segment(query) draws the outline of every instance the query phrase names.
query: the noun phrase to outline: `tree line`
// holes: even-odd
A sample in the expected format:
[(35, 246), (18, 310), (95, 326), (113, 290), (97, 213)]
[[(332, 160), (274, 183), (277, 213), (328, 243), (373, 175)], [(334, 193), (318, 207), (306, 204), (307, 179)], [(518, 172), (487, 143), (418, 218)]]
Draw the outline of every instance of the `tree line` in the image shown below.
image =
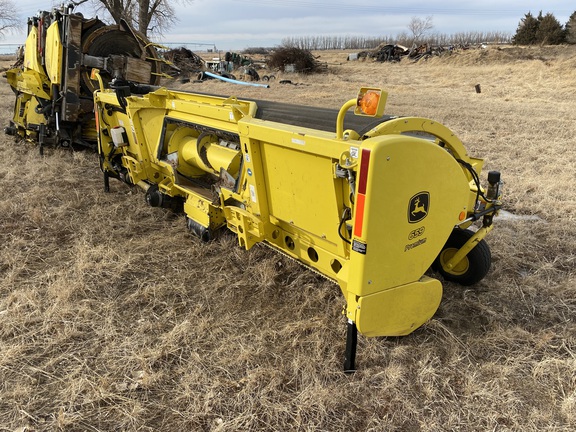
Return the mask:
[(511, 33), (497, 32), (462, 32), (451, 34), (438, 34), (426, 35), (416, 38), (411, 34), (404, 32), (397, 35), (389, 35), (374, 37), (352, 36), (295, 36), (283, 38), (281, 42), (281, 46), (312, 50), (328, 50), (343, 49), (362, 50), (375, 48), (382, 44), (395, 44), (410, 47), (415, 43), (445, 46), (479, 45), (484, 43), (495, 44), (509, 43), (513, 40)]
[(576, 44), (576, 10), (570, 17), (566, 24), (562, 25), (554, 15), (550, 13), (543, 14), (541, 10), (536, 18), (530, 11), (521, 19), (514, 35), (503, 32), (460, 32), (452, 34), (427, 33), (433, 28), (432, 17), (420, 18), (414, 16), (408, 25), (409, 32), (403, 32), (397, 35), (390, 35), (374, 37), (352, 36), (307, 36), (289, 37), (282, 39), (282, 46), (311, 50), (355, 49), (359, 50), (372, 49), (382, 44), (396, 44), (411, 47), (415, 45), (428, 44), (438, 46), (466, 46), (471, 45), (512, 43), (518, 45), (551, 44)]
[(512, 43), (516, 45), (531, 45), (538, 44), (542, 45), (571, 44), (576, 44), (576, 10), (570, 17), (566, 24), (562, 25), (552, 13), (543, 14), (541, 10), (536, 18), (530, 11), (521, 19), (514, 35), (503, 32), (460, 32), (452, 34), (426, 33), (433, 28), (431, 16), (424, 19), (413, 17), (408, 26), (409, 32), (403, 32), (397, 35), (390, 35), (374, 37), (354, 36), (293, 36), (282, 39), (282, 46), (311, 50), (355, 49), (360, 50), (373, 49), (382, 44), (396, 44), (411, 47), (415, 45), (428, 44), (438, 46), (463, 46), (485, 44), (495, 44)]

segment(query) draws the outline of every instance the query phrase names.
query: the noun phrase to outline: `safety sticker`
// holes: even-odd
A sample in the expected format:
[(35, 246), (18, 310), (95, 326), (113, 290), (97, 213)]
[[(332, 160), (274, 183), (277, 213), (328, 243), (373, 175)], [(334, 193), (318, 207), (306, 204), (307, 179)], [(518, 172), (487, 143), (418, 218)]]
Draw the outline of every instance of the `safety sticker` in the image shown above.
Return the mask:
[(257, 201), (255, 186), (253, 185), (249, 185), (249, 186), (250, 195), (252, 202), (256, 203)]
[(352, 244), (352, 250), (354, 251), (365, 255), (367, 251), (367, 244), (355, 239)]

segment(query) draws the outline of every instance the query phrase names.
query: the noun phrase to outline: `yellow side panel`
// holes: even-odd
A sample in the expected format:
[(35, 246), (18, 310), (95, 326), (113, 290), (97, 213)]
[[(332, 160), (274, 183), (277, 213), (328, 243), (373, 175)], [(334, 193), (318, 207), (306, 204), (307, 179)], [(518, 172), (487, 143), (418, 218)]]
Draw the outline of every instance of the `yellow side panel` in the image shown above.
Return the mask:
[(36, 27), (32, 27), (28, 35), (25, 43), (24, 60), (24, 67), (38, 72), (44, 72), (39, 60), (38, 53), (38, 30)]
[(27, 70), (23, 71), (16, 68), (6, 71), (6, 77), (8, 82), (13, 89), (31, 95), (35, 95), (44, 99), (50, 99), (50, 95), (44, 90), (47, 84), (46, 77), (33, 70)]
[(34, 108), (39, 105), (39, 101), (36, 97), (32, 96), (26, 106), (25, 113), (22, 120), (26, 122), (25, 126), (27, 129), (29, 124), (46, 124), (46, 119), (43, 114), (37, 113)]
[(262, 146), (264, 173), (267, 183), (268, 200), (270, 215), (293, 226), (303, 230), (317, 238), (321, 238), (334, 243), (339, 242), (338, 232), (339, 218), (342, 209), (338, 207), (338, 200), (334, 178), (332, 172), (332, 159), (284, 147), (267, 144)]
[[(428, 269), (442, 248), (459, 218), (460, 213), (468, 207), (469, 183), (461, 167), (447, 151), (431, 142), (421, 139), (405, 136), (394, 135), (381, 137), (362, 150), (360, 173), (357, 183), (361, 189), (363, 174), (362, 165), (367, 166), (367, 179), (364, 197), (358, 190), (354, 220), (354, 237), (352, 246), (349, 291), (358, 296), (365, 296), (386, 289), (417, 281)], [(364, 163), (369, 156), (369, 165)]]
[(210, 227), (209, 206), (205, 201), (192, 196), (190, 196), (184, 205), (184, 211), (188, 217), (199, 223), (205, 227)]
[(52, 84), (60, 85), (61, 81), (62, 61), (62, 47), (59, 29), (58, 22), (54, 22), (47, 30), (46, 36), (45, 59), (46, 60), (45, 65), (48, 76)]
[[(163, 128), (163, 124), (165, 117), (165, 111), (157, 108), (142, 108), (138, 110), (137, 114), (132, 114), (132, 118), (137, 116), (138, 121), (133, 121), (135, 143), (147, 146), (146, 152), (153, 161), (157, 159), (158, 151), (158, 145), (162, 145), (164, 143), (159, 143)], [(171, 151), (175, 151), (176, 149), (171, 149)]]
[(358, 329), (364, 336), (400, 336), (409, 334), (429, 320), (435, 313), (440, 303), (442, 295), (442, 285), (438, 280), (424, 277), (420, 281), (386, 290), (360, 298), (356, 308), (356, 317), (355, 321)]

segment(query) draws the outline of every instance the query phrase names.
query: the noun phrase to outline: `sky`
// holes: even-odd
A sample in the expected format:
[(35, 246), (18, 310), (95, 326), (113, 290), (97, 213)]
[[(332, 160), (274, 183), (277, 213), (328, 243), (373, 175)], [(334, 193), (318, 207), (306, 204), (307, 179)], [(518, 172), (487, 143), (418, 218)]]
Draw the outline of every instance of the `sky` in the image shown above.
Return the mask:
[[(444, 34), (452, 34), (462, 32), (490, 32), (494, 31), (514, 34), (521, 19), (529, 11), (535, 16), (542, 10), (544, 14), (550, 12), (564, 25), (576, 8), (574, 1), (490, 0), (473, 1), (451, 0), (424, 1), (348, 0), (193, 0), (185, 4), (182, 0), (174, 0), (178, 22), (156, 42), (184, 44), (189, 48), (198, 51), (213, 47), (224, 51), (241, 50), (248, 47), (271, 47), (280, 45), (285, 37), (314, 36), (356, 36), (373, 37), (394, 35), (408, 31), (408, 24), (413, 17), (424, 18), (432, 16), (433, 32)], [(22, 31), (6, 35), (0, 43), (23, 43), (26, 35), (26, 18), (35, 15), (38, 10), (50, 10), (53, 4), (59, 5), (63, 2), (32, 0), (13, 0), (22, 19)], [(83, 6), (81, 10), (85, 16), (93, 16), (89, 9)]]

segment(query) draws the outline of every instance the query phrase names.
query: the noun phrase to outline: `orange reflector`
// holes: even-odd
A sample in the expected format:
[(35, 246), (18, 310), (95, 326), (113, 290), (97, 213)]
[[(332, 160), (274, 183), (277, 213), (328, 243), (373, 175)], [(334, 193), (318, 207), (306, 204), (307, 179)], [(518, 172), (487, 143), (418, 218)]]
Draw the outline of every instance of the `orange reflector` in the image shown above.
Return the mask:
[(357, 188), (358, 192), (357, 197), (354, 227), (354, 237), (362, 237), (366, 196), (367, 188), (367, 181), (371, 151), (368, 149), (362, 149), (361, 158), (359, 179)]
[(460, 212), (459, 216), (459, 220), (462, 221), (464, 220), (466, 216), (466, 212), (465, 211), (461, 211), (463, 212)]
[(356, 99), (356, 106), (353, 114), (357, 115), (375, 117), (380, 117), (383, 115), (387, 98), (387, 93), (378, 88), (362, 87), (360, 90)]
[(370, 91), (365, 94), (362, 97), (358, 102), (358, 105), (364, 114), (372, 116), (376, 115), (380, 98), (380, 94), (374, 91)]
[(99, 73), (99, 69), (95, 68), (94, 67), (91, 71), (90, 75), (90, 79), (92, 80), (96, 80), (97, 78), (97, 74)]
[(356, 202), (357, 208), (355, 217), (354, 232), (354, 237), (362, 237), (364, 216), (365, 202), (366, 196), (362, 194), (358, 194), (357, 197), (357, 204)]

